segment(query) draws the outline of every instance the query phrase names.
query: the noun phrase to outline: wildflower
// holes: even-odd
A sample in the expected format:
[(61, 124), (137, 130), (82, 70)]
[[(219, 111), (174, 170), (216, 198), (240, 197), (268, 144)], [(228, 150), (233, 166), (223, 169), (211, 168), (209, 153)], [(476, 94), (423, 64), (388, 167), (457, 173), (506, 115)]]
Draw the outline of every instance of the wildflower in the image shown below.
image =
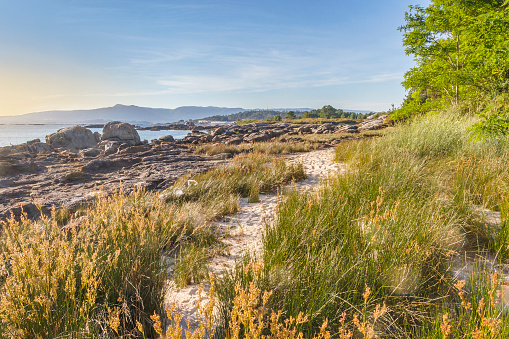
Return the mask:
[(365, 292), (363, 293), (364, 303), (366, 304), (371, 292), (370, 287), (365, 284)]
[(382, 308), (381, 306), (380, 308), (380, 304), (377, 304), (373, 315), (374, 319), (374, 322), (376, 322), (378, 318), (379, 318), (384, 315), (387, 311), (386, 305), (384, 301)]
[(444, 338), (448, 338), (451, 333), (451, 327), (449, 323), (449, 314), (447, 313), (445, 313), (442, 318), (442, 323), (440, 326), (441, 332)]

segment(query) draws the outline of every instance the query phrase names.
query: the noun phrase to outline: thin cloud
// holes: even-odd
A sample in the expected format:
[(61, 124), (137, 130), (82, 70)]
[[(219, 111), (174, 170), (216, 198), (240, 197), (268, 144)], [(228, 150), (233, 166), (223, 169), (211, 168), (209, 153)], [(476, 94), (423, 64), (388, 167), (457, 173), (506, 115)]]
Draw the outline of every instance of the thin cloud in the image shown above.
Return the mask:
[(298, 76), (286, 75), (276, 72), (271, 67), (253, 67), (248, 70), (237, 75), (221, 75), (217, 76), (191, 75), (174, 76), (166, 80), (160, 80), (159, 84), (167, 88), (166, 92), (173, 94), (191, 94), (207, 92), (217, 92), (240, 91), (255, 92), (287, 88), (323, 87), (330, 86), (337, 86), (360, 83), (379, 83), (396, 80), (402, 80), (403, 76), (402, 73), (384, 73), (372, 75), (363, 78), (339, 77), (320, 77), (305, 75)]

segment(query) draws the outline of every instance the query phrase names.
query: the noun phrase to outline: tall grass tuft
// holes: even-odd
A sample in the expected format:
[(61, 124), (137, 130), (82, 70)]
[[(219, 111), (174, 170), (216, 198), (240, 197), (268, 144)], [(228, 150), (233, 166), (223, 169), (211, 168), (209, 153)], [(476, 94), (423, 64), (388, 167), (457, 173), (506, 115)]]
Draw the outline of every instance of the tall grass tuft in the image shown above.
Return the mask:
[[(260, 153), (249, 153), (247, 154), (240, 154), (226, 164), (194, 177), (186, 176), (182, 178), (163, 194), (168, 201), (194, 201), (213, 206), (215, 200), (230, 196), (232, 199), (227, 201), (237, 201), (239, 196), (244, 197), (249, 197), (251, 191), (256, 190), (260, 193), (267, 193), (274, 192), (283, 184), (304, 179), (305, 175), (302, 164), (293, 164), (289, 165), (282, 159)], [(228, 206), (227, 210), (219, 209), (206, 214), (212, 217), (219, 217), (236, 211), (237, 206)]]

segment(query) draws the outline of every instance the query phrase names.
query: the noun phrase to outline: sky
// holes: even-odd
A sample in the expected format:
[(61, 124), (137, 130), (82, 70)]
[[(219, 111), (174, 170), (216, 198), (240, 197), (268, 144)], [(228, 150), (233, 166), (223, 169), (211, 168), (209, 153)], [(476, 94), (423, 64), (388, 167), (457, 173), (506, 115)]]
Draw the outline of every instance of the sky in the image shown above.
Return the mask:
[(404, 14), (409, 5), (427, 5), (430, 1), (376, 0), (151, 0), (0, 0), (0, 116), (42, 111), (99, 108), (119, 104), (169, 108), (184, 106), (209, 106), (255, 108), (290, 108), (301, 107), (318, 108), (329, 104), (337, 108), (380, 111), (399, 106), (404, 98), (403, 75), (414, 63), (412, 57), (405, 55), (398, 27), (404, 24)]

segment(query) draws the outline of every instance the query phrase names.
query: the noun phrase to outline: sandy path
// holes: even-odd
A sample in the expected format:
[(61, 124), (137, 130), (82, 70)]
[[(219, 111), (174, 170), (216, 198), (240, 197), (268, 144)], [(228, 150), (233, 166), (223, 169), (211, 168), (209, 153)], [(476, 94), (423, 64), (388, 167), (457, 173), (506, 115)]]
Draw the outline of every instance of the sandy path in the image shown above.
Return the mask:
[[(224, 270), (233, 268), (237, 260), (241, 259), (246, 252), (255, 253), (261, 250), (262, 244), (262, 237), (266, 224), (272, 220), (281, 196), (273, 195), (260, 195), (260, 203), (248, 203), (246, 198), (241, 199), (239, 212), (226, 218), (218, 223), (218, 227), (222, 230), (225, 235), (223, 242), (227, 247), (227, 255), (217, 256), (209, 260), (209, 270), (217, 276)], [(317, 188), (321, 180), (325, 179), (329, 174), (337, 172), (340, 168), (339, 164), (332, 163), (334, 149), (327, 149), (289, 155), (285, 157), (289, 163), (302, 163), (307, 176), (306, 180), (294, 184), (298, 190), (308, 190)], [(168, 306), (174, 302), (187, 320), (196, 321), (197, 314), (195, 304), (198, 297), (199, 286), (193, 285), (180, 289), (172, 285), (168, 291), (165, 302)]]

